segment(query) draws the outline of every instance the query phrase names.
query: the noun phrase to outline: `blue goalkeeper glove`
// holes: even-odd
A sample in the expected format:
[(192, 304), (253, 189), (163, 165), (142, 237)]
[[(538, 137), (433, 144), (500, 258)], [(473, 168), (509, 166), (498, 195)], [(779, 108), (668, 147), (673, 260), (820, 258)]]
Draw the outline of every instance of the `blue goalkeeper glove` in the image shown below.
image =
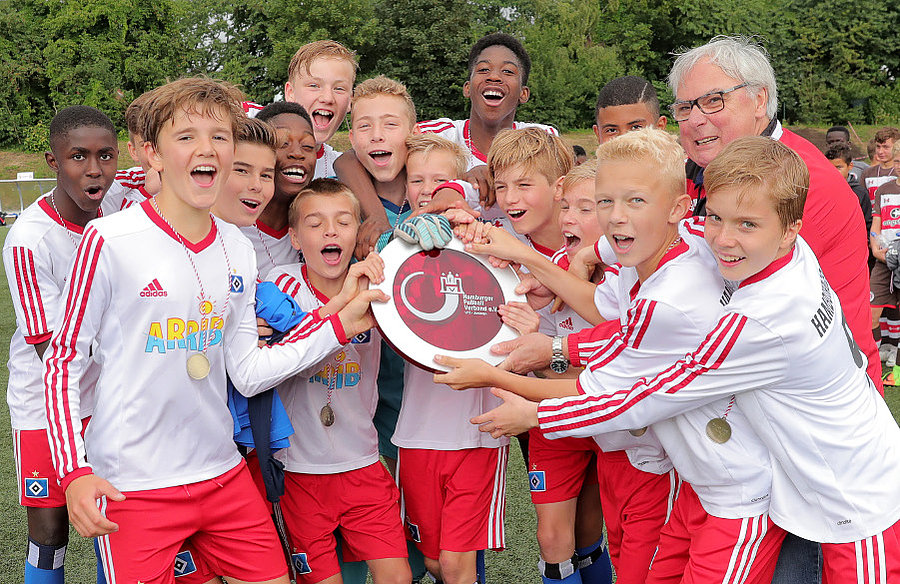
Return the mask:
[(425, 251), (444, 248), (453, 239), (453, 232), (449, 222), (443, 215), (429, 214), (424, 214), (407, 219), (394, 230), (394, 234), (401, 239), (413, 244), (417, 244)]

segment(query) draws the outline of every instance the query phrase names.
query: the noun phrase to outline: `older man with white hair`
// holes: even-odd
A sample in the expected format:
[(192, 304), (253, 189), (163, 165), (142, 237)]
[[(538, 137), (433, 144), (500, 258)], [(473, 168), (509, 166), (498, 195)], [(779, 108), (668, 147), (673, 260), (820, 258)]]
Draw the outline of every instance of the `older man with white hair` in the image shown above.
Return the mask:
[[(865, 223), (857, 201), (847, 184), (823, 155), (810, 142), (783, 128), (777, 118), (777, 89), (773, 70), (763, 48), (749, 38), (718, 36), (706, 44), (678, 55), (667, 80), (677, 99), (670, 107), (674, 120), (679, 123), (681, 140), (689, 159), (686, 167), (689, 192), (695, 202), (695, 214), (703, 214), (705, 199), (703, 187), (703, 169), (732, 141), (742, 136), (763, 135), (779, 140), (797, 152), (808, 166), (810, 173), (810, 185), (800, 233), (814, 251), (826, 277), (840, 299), (848, 327), (855, 341), (867, 356), (869, 374), (876, 386), (882, 391), (880, 362), (870, 328), (869, 288)], [(774, 583), (806, 584), (819, 581), (821, 567), (818, 545), (789, 535), (775, 576)]]
[(748, 38), (719, 36), (705, 44), (678, 55), (669, 76), (669, 84), (677, 100), (670, 106), (673, 117), (679, 124), (681, 140), (689, 159), (687, 165), (688, 189), (695, 201), (695, 214), (702, 214), (705, 202), (702, 182), (703, 170), (733, 139), (750, 135), (765, 135), (781, 141), (799, 154), (810, 169), (810, 184), (801, 234), (813, 249), (829, 282), (838, 295), (852, 336), (868, 358), (868, 373), (881, 392), (881, 366), (871, 331), (867, 266), (867, 234), (858, 201), (846, 182), (818, 149), (805, 139), (783, 128), (777, 118), (777, 89), (773, 70), (763, 48)]

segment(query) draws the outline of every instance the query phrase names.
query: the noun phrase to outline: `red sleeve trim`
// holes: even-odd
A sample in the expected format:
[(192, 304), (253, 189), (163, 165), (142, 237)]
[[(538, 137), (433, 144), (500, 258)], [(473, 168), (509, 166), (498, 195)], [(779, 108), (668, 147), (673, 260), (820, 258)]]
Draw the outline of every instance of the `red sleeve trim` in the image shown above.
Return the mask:
[(69, 484), (74, 480), (82, 476), (93, 474), (92, 468), (88, 466), (86, 467), (81, 467), (74, 470), (65, 475), (65, 477), (60, 478), (60, 482), (61, 486), (64, 491), (68, 488)]
[(42, 334), (27, 336), (23, 337), (28, 345), (36, 345), (48, 341), (52, 338), (52, 332), (48, 332)]
[(345, 331), (341, 322), (337, 314), (333, 314), (327, 318), (332, 324), (334, 331), (338, 341), (343, 345), (350, 343), (350, 339), (346, 335)]
[(432, 194), (436, 193), (438, 190), (446, 188), (451, 189), (455, 191), (459, 194), (465, 199), (465, 193), (463, 187), (459, 183), (452, 181), (447, 181), (437, 186), (434, 190)]

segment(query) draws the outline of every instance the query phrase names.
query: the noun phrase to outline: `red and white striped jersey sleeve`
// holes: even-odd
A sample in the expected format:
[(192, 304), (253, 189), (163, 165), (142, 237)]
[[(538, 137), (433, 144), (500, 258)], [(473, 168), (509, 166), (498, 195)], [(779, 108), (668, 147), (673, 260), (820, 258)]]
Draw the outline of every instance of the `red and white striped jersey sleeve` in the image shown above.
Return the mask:
[(579, 378), (579, 390), (586, 394), (579, 397), (545, 400), (541, 402), (538, 413), (541, 430), (549, 436), (588, 436), (618, 430), (640, 428), (734, 394), (773, 385), (783, 380), (789, 368), (789, 360), (781, 338), (756, 321), (734, 312), (726, 313), (696, 349), (675, 363), (665, 363), (664, 345), (681, 332), (675, 325), (686, 326), (685, 319), (675, 320), (673, 310), (658, 302), (639, 301), (629, 322), (593, 360)]
[(568, 335), (567, 339), (569, 352), (569, 359), (572, 365), (579, 367), (583, 367), (587, 364), (594, 353), (607, 343), (612, 335), (621, 330), (621, 325), (618, 319), (603, 322), (596, 326), (584, 329)]
[(84, 444), (81, 436), (82, 424), (80, 379), (90, 360), (91, 345), (100, 325), (100, 321), (110, 297), (109, 271), (99, 267), (103, 260), (103, 238), (93, 227), (89, 227), (83, 236), (64, 291), (65, 305), (62, 319), (51, 340), (44, 366), (44, 378), (46, 405), (51, 452), (57, 475), (64, 488), (75, 478), (93, 472), (86, 460)]
[(17, 326), (22, 333), (26, 342), (32, 346), (49, 340), (52, 333), (52, 319), (56, 311), (51, 309), (60, 301), (60, 290), (50, 271), (50, 267), (39, 251), (23, 245), (15, 245), (4, 248), (3, 258), (15, 313)]

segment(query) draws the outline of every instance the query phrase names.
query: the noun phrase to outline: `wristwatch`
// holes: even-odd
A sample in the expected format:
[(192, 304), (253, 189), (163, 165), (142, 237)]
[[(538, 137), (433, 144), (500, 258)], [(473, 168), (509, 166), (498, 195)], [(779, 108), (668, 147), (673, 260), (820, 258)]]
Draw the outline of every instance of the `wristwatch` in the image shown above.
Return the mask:
[(552, 340), (552, 354), (550, 362), (550, 368), (554, 373), (561, 374), (567, 371), (569, 365), (569, 361), (567, 357), (563, 352), (563, 336), (554, 336)]

